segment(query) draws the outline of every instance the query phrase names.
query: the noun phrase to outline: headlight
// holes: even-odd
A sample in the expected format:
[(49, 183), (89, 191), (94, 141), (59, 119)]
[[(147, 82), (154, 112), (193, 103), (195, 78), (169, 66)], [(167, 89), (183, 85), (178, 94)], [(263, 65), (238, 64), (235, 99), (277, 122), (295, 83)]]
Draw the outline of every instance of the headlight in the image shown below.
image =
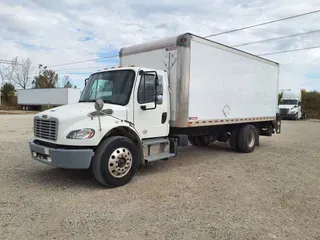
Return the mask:
[(93, 137), (95, 133), (96, 132), (92, 129), (87, 128), (83, 129), (82, 129), (71, 131), (67, 136), (68, 139), (88, 139)]

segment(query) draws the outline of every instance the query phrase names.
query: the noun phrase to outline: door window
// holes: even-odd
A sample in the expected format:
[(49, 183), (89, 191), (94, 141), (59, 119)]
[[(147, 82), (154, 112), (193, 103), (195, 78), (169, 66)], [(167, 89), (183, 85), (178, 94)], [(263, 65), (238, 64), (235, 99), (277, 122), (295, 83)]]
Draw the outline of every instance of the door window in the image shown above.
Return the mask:
[(141, 79), (138, 91), (138, 103), (142, 104), (146, 103), (150, 103), (155, 101), (155, 75), (143, 75), (141, 78)]

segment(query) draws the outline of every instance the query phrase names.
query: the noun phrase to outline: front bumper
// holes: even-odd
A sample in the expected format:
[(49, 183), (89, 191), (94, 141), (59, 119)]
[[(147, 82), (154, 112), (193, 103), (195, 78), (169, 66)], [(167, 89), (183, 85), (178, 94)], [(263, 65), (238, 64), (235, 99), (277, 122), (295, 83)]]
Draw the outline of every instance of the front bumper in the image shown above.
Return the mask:
[(92, 149), (61, 149), (51, 148), (37, 144), (33, 142), (29, 142), (29, 146), (31, 153), (32, 158), (43, 163), (60, 168), (73, 169), (87, 169), (90, 167), (92, 156), (93, 158), (94, 153)]
[(297, 115), (297, 113), (292, 113), (294, 114), (287, 113), (289, 114), (281, 114), (281, 119), (295, 119)]

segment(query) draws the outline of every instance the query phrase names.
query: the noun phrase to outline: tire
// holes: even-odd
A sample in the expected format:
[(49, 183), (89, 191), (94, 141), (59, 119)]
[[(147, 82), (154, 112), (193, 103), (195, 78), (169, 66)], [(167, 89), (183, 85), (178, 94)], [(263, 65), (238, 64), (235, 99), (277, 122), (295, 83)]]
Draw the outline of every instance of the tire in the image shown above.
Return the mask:
[(240, 152), (247, 153), (251, 153), (255, 149), (257, 142), (257, 134), (256, 129), (253, 125), (249, 124), (242, 126), (239, 131), (238, 140), (238, 145)]
[(234, 128), (231, 132), (230, 139), (229, 141), (231, 149), (236, 152), (239, 152), (240, 151), (238, 145), (238, 140), (239, 128)]
[(194, 138), (196, 137), (190, 136), (189, 135), (188, 139), (191, 144), (195, 146), (196, 144), (195, 139)]
[(92, 161), (92, 170), (95, 177), (98, 182), (105, 186), (110, 187), (117, 187), (122, 186), (126, 184), (132, 179), (136, 172), (138, 168), (139, 164), (139, 153), (136, 146), (133, 141), (125, 137), (119, 136), (114, 136), (104, 140), (104, 141), (100, 143), (96, 151)]

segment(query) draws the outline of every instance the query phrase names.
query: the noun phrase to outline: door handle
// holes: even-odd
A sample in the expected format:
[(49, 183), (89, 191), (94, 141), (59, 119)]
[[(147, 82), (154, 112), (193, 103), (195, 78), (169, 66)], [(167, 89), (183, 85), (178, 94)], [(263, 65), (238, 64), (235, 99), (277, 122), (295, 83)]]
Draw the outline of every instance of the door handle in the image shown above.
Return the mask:
[(161, 122), (163, 124), (166, 122), (167, 118), (167, 112), (163, 112), (165, 113), (162, 113)]

